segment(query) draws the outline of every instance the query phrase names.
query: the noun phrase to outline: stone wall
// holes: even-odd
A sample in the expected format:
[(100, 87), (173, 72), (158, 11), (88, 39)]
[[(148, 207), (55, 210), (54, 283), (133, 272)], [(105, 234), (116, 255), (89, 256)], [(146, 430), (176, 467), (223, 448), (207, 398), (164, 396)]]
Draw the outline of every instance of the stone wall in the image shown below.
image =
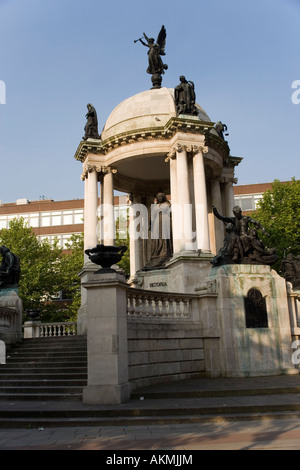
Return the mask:
[(203, 330), (198, 325), (186, 323), (173, 324), (168, 323), (128, 322), (128, 366), (129, 380), (134, 388), (149, 385), (155, 383), (162, 383), (170, 380), (175, 380), (189, 378), (203, 375), (205, 370)]

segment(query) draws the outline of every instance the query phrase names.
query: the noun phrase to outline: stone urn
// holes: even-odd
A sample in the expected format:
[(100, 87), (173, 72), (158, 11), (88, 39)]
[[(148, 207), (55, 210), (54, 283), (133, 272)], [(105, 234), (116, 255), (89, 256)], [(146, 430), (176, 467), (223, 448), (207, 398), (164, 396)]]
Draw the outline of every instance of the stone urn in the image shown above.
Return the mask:
[(40, 314), (40, 310), (38, 309), (29, 309), (25, 311), (27, 312), (26, 313), (29, 318), (33, 321), (37, 320), (37, 318), (38, 318)]
[(102, 267), (95, 273), (115, 272), (116, 271), (110, 267), (119, 262), (127, 249), (127, 246), (114, 246), (99, 244), (94, 248), (85, 250), (85, 252), (88, 256), (91, 261), (96, 264)]

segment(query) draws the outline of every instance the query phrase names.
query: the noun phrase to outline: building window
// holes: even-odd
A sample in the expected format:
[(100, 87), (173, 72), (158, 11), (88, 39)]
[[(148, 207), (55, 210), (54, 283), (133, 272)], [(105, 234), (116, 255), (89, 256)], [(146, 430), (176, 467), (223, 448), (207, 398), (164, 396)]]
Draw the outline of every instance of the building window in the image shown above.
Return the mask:
[(81, 224), (83, 223), (84, 213), (83, 215), (83, 210), (74, 210), (74, 224)]
[(0, 217), (0, 230), (4, 228), (7, 228), (7, 218), (6, 216), (4, 217)]
[(32, 213), (30, 214), (29, 215), (29, 226), (34, 227), (39, 227), (39, 214), (37, 213)]
[(62, 216), (61, 211), (56, 211), (58, 212), (52, 212), (52, 224), (53, 226), (57, 226), (61, 225), (62, 221)]
[(63, 225), (71, 225), (73, 222), (73, 211), (63, 211)]
[(45, 213), (41, 213), (41, 225), (42, 227), (49, 226), (50, 226), (51, 223), (50, 212), (43, 212)]
[(237, 196), (234, 198), (235, 204), (236, 205), (240, 206), (243, 211), (249, 211), (256, 210), (258, 202), (262, 197), (262, 194), (257, 194), (255, 195), (245, 195)]

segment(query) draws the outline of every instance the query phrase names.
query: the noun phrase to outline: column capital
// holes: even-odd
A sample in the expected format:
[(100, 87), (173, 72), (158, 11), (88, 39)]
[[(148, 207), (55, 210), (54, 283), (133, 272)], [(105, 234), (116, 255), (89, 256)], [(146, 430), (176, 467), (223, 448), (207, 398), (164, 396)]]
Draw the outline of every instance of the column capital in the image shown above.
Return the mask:
[(176, 157), (177, 153), (187, 152), (188, 153), (195, 155), (199, 153), (203, 154), (208, 153), (209, 150), (207, 146), (202, 145), (188, 144), (184, 144), (177, 142), (172, 148), (170, 152), (168, 154), (165, 160), (167, 162), (171, 159), (177, 158)]
[(195, 155), (195, 154), (200, 153), (204, 154), (208, 153), (209, 149), (207, 146), (201, 145), (191, 145), (191, 147), (187, 149), (187, 150)]
[(117, 170), (105, 165), (87, 163), (87, 164), (84, 165), (83, 170), (81, 177), (81, 180), (85, 180), (88, 176), (88, 174), (93, 172), (94, 170), (99, 178), (100, 175), (104, 175), (108, 173), (113, 173), (113, 174), (117, 172)]
[(238, 180), (236, 177), (232, 176), (231, 177), (229, 176), (224, 176), (219, 178), (220, 182), (221, 183), (228, 184), (226, 183), (237, 184)]
[(186, 151), (186, 146), (181, 144), (177, 142), (172, 148), (170, 152), (168, 153), (166, 158), (165, 160), (167, 163), (170, 159), (174, 159), (176, 157), (177, 153), (181, 153), (185, 151)]

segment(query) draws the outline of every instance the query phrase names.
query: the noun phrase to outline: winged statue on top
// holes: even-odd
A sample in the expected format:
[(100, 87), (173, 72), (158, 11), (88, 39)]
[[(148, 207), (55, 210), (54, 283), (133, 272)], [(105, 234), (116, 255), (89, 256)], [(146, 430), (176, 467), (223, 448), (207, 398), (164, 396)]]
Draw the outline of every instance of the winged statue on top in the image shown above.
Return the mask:
[(138, 39), (134, 41), (135, 43), (139, 41), (145, 46), (149, 48), (148, 53), (148, 64), (147, 73), (152, 75), (157, 74), (164, 74), (168, 67), (167, 65), (163, 63), (161, 56), (165, 55), (166, 35), (166, 29), (164, 25), (163, 25), (158, 35), (156, 42), (155, 42), (154, 38), (150, 38), (143, 32), (143, 37)]

